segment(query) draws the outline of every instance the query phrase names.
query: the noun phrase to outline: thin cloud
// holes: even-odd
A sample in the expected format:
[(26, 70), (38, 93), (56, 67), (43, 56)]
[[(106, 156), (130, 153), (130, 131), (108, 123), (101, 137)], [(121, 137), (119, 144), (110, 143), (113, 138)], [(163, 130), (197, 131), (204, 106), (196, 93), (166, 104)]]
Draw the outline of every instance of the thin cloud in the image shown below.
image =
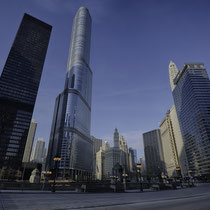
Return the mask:
[(161, 87), (157, 86), (159, 87), (142, 88), (128, 89), (116, 91), (112, 91), (108, 93), (102, 94), (99, 95), (102, 97), (112, 97), (126, 95), (130, 94), (134, 95), (143, 93), (148, 92), (157, 92), (165, 90), (168, 90), (168, 86)]

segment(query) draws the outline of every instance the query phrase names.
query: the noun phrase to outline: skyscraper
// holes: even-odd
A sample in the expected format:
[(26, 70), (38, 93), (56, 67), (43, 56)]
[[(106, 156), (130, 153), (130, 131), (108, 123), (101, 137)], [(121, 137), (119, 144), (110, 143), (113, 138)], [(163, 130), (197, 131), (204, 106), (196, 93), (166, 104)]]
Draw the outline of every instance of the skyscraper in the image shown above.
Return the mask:
[(117, 128), (115, 128), (114, 135), (114, 147), (119, 149), (120, 145), (119, 138), (119, 134)]
[(129, 169), (129, 156), (128, 147), (126, 142), (124, 136), (120, 135), (119, 138), (120, 147), (121, 153), (121, 163), (124, 167), (126, 170), (127, 171), (129, 171), (130, 167)]
[(113, 135), (113, 139), (114, 147), (110, 147), (104, 151), (104, 176), (105, 174), (106, 178), (109, 178), (114, 175), (113, 170), (113, 168), (117, 165), (121, 165), (121, 154), (122, 154), (119, 145), (120, 147), (119, 140), (119, 133), (116, 127)]
[(178, 170), (175, 170), (181, 167), (179, 162), (176, 144), (175, 138), (173, 130), (172, 123), (170, 115), (170, 110), (169, 110), (166, 116), (160, 124), (160, 130), (162, 146), (164, 162), (166, 171), (168, 176), (171, 177), (175, 177), (180, 175)]
[(210, 82), (208, 77), (207, 72), (202, 63), (188, 63), (184, 65), (182, 70), (178, 72), (177, 76), (174, 80), (175, 87), (173, 91), (173, 96), (176, 109), (180, 125), (189, 167), (190, 170), (192, 170), (193, 174), (199, 176), (210, 176), (210, 93)]
[(29, 130), (27, 139), (26, 143), (23, 157), (23, 161), (21, 162), (26, 163), (30, 162), (30, 159), (32, 148), (33, 143), (36, 130), (37, 124), (33, 118), (31, 121)]
[(134, 172), (136, 168), (136, 164), (135, 159), (134, 149), (130, 147), (129, 150), (129, 168), (130, 172)]
[(144, 133), (143, 134), (144, 151), (146, 164), (147, 174), (150, 176), (159, 176), (164, 170), (163, 156), (161, 140), (160, 131), (161, 130), (158, 129), (154, 130)]
[(96, 172), (96, 154), (100, 149), (101, 146), (102, 148), (102, 139), (98, 139), (93, 136), (91, 136), (91, 140), (93, 141), (93, 172), (95, 176)]
[(170, 61), (169, 66), (169, 75), (170, 83), (172, 91), (173, 91), (175, 87), (174, 80), (175, 78), (178, 73), (178, 69), (176, 65), (173, 61)]
[(52, 27), (49, 25), (25, 13), (9, 54), (0, 79), (0, 168), (20, 169), (22, 166), (22, 160), (29, 128), (32, 116), (43, 67), (51, 32)]
[(96, 154), (96, 179), (101, 180), (105, 177), (105, 152), (110, 149), (110, 146), (107, 140), (106, 142), (105, 140), (104, 144)]
[(175, 142), (177, 154), (178, 155), (179, 163), (181, 171), (181, 173), (183, 177), (188, 175), (188, 167), (185, 150), (184, 144), (183, 140), (179, 123), (176, 110), (175, 105), (173, 105), (170, 110), (170, 117), (173, 134)]
[(32, 151), (30, 160), (34, 162), (41, 163), (43, 163), (46, 155), (45, 142), (43, 138), (38, 138), (38, 140), (36, 141)]
[(47, 160), (47, 164), (49, 169), (54, 167), (54, 163), (53, 158), (57, 155), (61, 157), (61, 160), (59, 164), (59, 174), (63, 177), (72, 177), (70, 178), (80, 177), (84, 178), (88, 176), (92, 173), (93, 149), (93, 143), (90, 137), (91, 102), (92, 88), (92, 72), (89, 66), (91, 31), (91, 17), (87, 8), (81, 7), (77, 12), (73, 24), (71, 42), (67, 67), (66, 78), (64, 90), (56, 99), (54, 114), (52, 125)]

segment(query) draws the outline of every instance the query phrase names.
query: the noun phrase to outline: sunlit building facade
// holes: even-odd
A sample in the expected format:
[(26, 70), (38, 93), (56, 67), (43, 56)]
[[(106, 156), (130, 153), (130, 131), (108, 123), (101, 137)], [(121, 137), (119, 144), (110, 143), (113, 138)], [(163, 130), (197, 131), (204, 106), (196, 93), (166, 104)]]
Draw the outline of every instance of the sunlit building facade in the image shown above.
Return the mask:
[(33, 118), (31, 121), (29, 130), (27, 139), (25, 147), (23, 159), (22, 161), (24, 164), (30, 162), (31, 153), (32, 151), (32, 147), (35, 135), (37, 124)]

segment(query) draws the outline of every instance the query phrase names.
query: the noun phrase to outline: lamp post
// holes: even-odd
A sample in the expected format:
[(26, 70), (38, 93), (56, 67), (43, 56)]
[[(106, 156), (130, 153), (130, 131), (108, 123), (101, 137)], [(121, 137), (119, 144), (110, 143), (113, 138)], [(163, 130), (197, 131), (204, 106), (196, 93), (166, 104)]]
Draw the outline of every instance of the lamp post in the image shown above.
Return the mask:
[(180, 181), (180, 185), (182, 189), (183, 188), (182, 184), (182, 180), (181, 169), (180, 167), (176, 167), (177, 174)]
[(141, 172), (142, 164), (137, 164), (136, 167), (137, 167), (137, 171), (139, 175), (140, 187), (140, 191), (143, 192), (142, 184), (141, 179)]
[(188, 171), (189, 180), (188, 178), (188, 180), (189, 185), (192, 178), (193, 178), (192, 174), (192, 170), (190, 168)]
[(117, 182), (118, 176), (111, 176), (109, 177), (113, 179), (113, 184), (115, 185), (114, 192), (118, 191), (117, 190)]
[(126, 189), (126, 179), (128, 176), (128, 174), (124, 173), (122, 174), (123, 178), (123, 180), (124, 192)]
[(166, 183), (166, 180), (167, 176), (163, 175), (162, 174), (163, 183)]
[(45, 182), (46, 181), (46, 177), (48, 174), (52, 174), (52, 172), (50, 171), (42, 171), (43, 176), (44, 174), (44, 179), (42, 189), (43, 192), (44, 188)]
[(181, 168), (180, 167), (176, 167), (176, 169), (179, 179), (181, 176)]
[(192, 175), (192, 170), (188, 170), (188, 176), (191, 177)]
[(57, 174), (57, 165), (60, 160), (61, 162), (61, 158), (57, 156), (55, 156), (53, 160), (55, 161), (55, 165), (54, 174), (54, 179), (53, 183), (52, 192), (55, 192), (55, 182)]

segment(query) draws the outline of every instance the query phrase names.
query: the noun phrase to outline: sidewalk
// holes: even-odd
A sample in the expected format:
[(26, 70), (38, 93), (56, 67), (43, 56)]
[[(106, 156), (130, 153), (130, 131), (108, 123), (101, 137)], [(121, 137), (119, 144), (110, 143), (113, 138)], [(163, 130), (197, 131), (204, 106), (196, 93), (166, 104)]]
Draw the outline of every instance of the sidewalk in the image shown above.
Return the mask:
[(149, 192), (153, 192), (156, 190), (150, 189), (143, 189), (143, 192), (140, 191), (140, 189), (134, 189), (130, 190), (125, 190), (125, 193), (140, 193)]
[[(77, 191), (57, 191), (53, 193), (54, 192), (42, 190), (0, 190), (0, 194), (2, 193), (21, 194), (19, 193), (24, 194), (55, 194), (55, 193), (58, 194), (56, 193), (63, 194), (68, 194), (72, 193), (74, 194), (78, 194), (78, 193)], [(78, 192), (81, 193), (82, 193), (84, 192)]]
[[(0, 195), (1, 193), (16, 194), (87, 194), (87, 192), (79, 192), (75, 190), (69, 191), (58, 191), (54, 192), (54, 193), (48, 190), (49, 191), (43, 190), (44, 191), (40, 190), (0, 190)], [(143, 192), (140, 192), (140, 189), (134, 189), (132, 190), (125, 190), (124, 194), (125, 193), (141, 193), (148, 192), (152, 192), (155, 190), (149, 189), (144, 189)], [(92, 192), (95, 193), (99, 193), (97, 192)], [(106, 192), (103, 192), (103, 193), (107, 193)], [(107, 192), (108, 193), (109, 193), (111, 192)], [(114, 191), (113, 193), (115, 193)], [(101, 195), (101, 192), (100, 193)]]

